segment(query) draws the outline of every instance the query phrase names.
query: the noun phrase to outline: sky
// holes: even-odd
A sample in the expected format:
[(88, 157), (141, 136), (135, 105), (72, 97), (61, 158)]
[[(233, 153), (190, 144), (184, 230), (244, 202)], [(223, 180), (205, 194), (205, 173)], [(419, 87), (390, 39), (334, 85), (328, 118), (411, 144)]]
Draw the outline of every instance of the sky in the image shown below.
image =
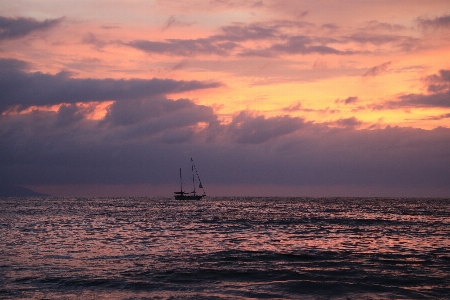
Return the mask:
[(450, 2), (446, 0), (396, 0), (341, 0), (294, 1), (280, 0), (128, 0), (15, 0), (0, 0), (0, 180), (4, 184), (22, 186), (54, 196), (171, 196), (179, 187), (179, 167), (183, 170), (184, 186), (189, 190), (190, 158), (194, 159), (206, 193), (211, 196), (323, 196), (450, 197)]

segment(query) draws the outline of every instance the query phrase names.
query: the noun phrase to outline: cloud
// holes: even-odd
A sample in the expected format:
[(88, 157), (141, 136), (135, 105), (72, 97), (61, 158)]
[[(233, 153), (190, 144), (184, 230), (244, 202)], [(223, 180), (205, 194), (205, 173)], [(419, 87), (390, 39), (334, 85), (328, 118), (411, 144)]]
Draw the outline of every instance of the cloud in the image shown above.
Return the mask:
[[(410, 51), (418, 47), (421, 40), (415, 37), (392, 34), (391, 32), (406, 29), (402, 26), (397, 24), (382, 23), (377, 21), (368, 22), (366, 28), (360, 29), (355, 33), (345, 36), (338, 36), (338, 25), (327, 23), (320, 26), (302, 21), (275, 20), (270, 22), (240, 23), (235, 23), (229, 26), (220, 27), (221, 33), (197, 39), (167, 39), (162, 41), (134, 40), (123, 44), (148, 53), (155, 53), (182, 56), (191, 56), (205, 54), (224, 56), (235, 55), (242, 57), (275, 57), (285, 54), (296, 54), (307, 55), (311, 54), (328, 55), (352, 55), (370, 52), (363, 47), (367, 44), (379, 46), (385, 45), (398, 47), (401, 51)], [(333, 33), (334, 37), (328, 36), (310, 35), (313, 30), (327, 29), (328, 34)], [(171, 15), (164, 28), (169, 28), (178, 21)], [(252, 45), (246, 41), (256, 41)], [(350, 43), (350, 47), (341, 48)], [(387, 33), (377, 33), (383, 31), (390, 31)], [(355, 42), (360, 46), (354, 46)], [(266, 43), (257, 43), (262, 41)]]
[(395, 35), (386, 35), (368, 34), (365, 32), (358, 32), (360, 33), (355, 33), (348, 37), (349, 42), (350, 41), (357, 42), (362, 44), (366, 44), (368, 43), (376, 45), (380, 45), (388, 43), (398, 42), (404, 39), (402, 37)]
[(363, 122), (354, 117), (350, 117), (352, 118), (346, 118), (340, 119), (332, 123), (340, 127), (350, 128), (354, 128), (359, 126), (363, 124)]
[(59, 126), (67, 126), (80, 121), (84, 119), (85, 117), (85, 112), (79, 107), (75, 104), (66, 104), (61, 106), (60, 105), (57, 116), (56, 121), (56, 125)]
[(303, 109), (302, 104), (300, 101), (298, 102), (293, 104), (287, 107), (282, 108), (283, 111), (289, 112), (293, 112), (298, 111)]
[(263, 1), (261, 0), (259, 1), (255, 1), (251, 6), (251, 7), (260, 8), (258, 7), (263, 7), (264, 5)]
[(100, 39), (94, 34), (90, 32), (89, 32), (85, 34), (82, 39), (82, 43), (95, 45), (97, 48), (101, 48), (107, 45), (108, 43), (109, 42)]
[(275, 117), (267, 119), (263, 116), (252, 116), (246, 112), (242, 112), (236, 116), (228, 127), (228, 131), (236, 142), (242, 144), (257, 144), (265, 142), (278, 137), (292, 133), (304, 126), (304, 120), (300, 118), (294, 118), (286, 116), (282, 117)]
[(344, 100), (344, 103), (347, 104), (354, 103), (358, 101), (358, 97), (356, 96), (352, 97), (348, 97), (348, 98)]
[(335, 103), (339, 103), (350, 104), (356, 103), (359, 100), (357, 96), (351, 96), (347, 98), (342, 100), (340, 99), (335, 100)]
[(109, 107), (106, 115), (100, 123), (103, 127), (105, 125), (111, 128), (120, 128), (120, 134), (124, 139), (154, 137), (162, 132), (164, 136), (159, 137), (163, 140), (170, 136), (171, 143), (175, 142), (173, 137), (180, 134), (180, 132), (193, 134), (197, 124), (203, 122), (211, 125), (218, 124), (217, 117), (211, 107), (194, 104), (191, 100), (187, 99), (170, 100), (163, 98), (148, 100), (134, 100), (123, 102), (116, 102)]
[(419, 94), (413, 94), (403, 95), (398, 97), (398, 101), (392, 101), (388, 102), (388, 107), (435, 107), (450, 108), (450, 91), (446, 91), (446, 92), (427, 95)]
[(448, 114), (444, 114), (437, 116), (427, 118), (427, 120), (438, 120), (450, 118), (450, 113), (446, 113)]
[(259, 8), (264, 6), (264, 2), (262, 0), (246, 1), (225, 0), (213, 0), (209, 1), (209, 7), (216, 7), (214, 6), (220, 7), (233, 8), (244, 7)]
[[(235, 50), (240, 50), (237, 56), (246, 57), (250, 56), (269, 57), (276, 56), (280, 54), (323, 54), (350, 55), (358, 53), (358, 51), (346, 50), (340, 50), (327, 45), (331, 43), (336, 43), (341, 44), (347, 42), (338, 39), (301, 35), (291, 35), (293, 29), (298, 29), (315, 26), (313, 24), (297, 21), (274, 21), (267, 23), (252, 23), (250, 24), (238, 23), (228, 26), (221, 27), (221, 33), (204, 38), (192, 39), (169, 39), (162, 41), (136, 40), (125, 42), (123, 44), (140, 50), (149, 53), (154, 53), (185, 56), (191, 56), (199, 54), (210, 54), (224, 56), (233, 55)], [(250, 46), (243, 43), (247, 41), (267, 41), (273, 45), (263, 48), (259, 48)], [(331, 24), (326, 24), (324, 28), (336, 28)]]
[(4, 67), (0, 71), (0, 112), (2, 112), (12, 107), (16, 106), (22, 109), (35, 105), (52, 105), (62, 103), (121, 100), (135, 99), (193, 90), (218, 87), (221, 83), (215, 82), (185, 81), (178, 81), (170, 79), (160, 79), (156, 78), (150, 79), (83, 79), (71, 78), (67, 72), (61, 72), (55, 75), (38, 72), (30, 73), (24, 72), (21, 68), (25, 67), (26, 63), (16, 60), (0, 60), (0, 67)]
[(38, 31), (44, 31), (56, 26), (62, 22), (64, 18), (54, 19), (47, 19), (43, 21), (38, 21), (32, 18), (16, 17), (18, 18), (11, 18), (0, 16), (0, 40), (9, 40), (21, 38), (33, 32)]
[(162, 29), (162, 31), (169, 29), (170, 27), (177, 26), (190, 26), (194, 24), (194, 22), (182, 22), (176, 19), (175, 16), (171, 15), (168, 19), (164, 25)]
[(215, 43), (208, 39), (193, 39), (187, 40), (175, 39), (171, 39), (163, 42), (159, 42), (144, 40), (135, 40), (124, 44), (148, 53), (154, 53), (174, 55), (185, 56), (190, 56), (198, 54), (205, 54), (226, 55), (229, 51), (237, 46), (236, 44), (229, 42), (219, 43)]
[(384, 22), (380, 22), (376, 20), (372, 20), (366, 23), (367, 26), (363, 29), (365, 30), (382, 31), (391, 31), (389, 32), (395, 31), (399, 31), (404, 30), (407, 28), (405, 26), (398, 24), (393, 24)]
[(424, 28), (425, 29), (431, 28), (435, 29), (440, 28), (450, 28), (450, 15), (448, 14), (432, 19), (428, 19), (418, 18), (417, 21), (420, 27)]
[[(431, 116), (423, 118), (416, 119), (412, 119), (413, 120), (440, 120), (450, 118), (450, 113), (446, 113), (448, 114), (442, 114), (435, 116)], [(408, 120), (412, 120), (410, 119), (408, 119)]]
[(324, 24), (320, 27), (322, 28), (330, 30), (335, 30), (339, 29), (339, 26), (335, 24), (331, 23), (326, 23), (328, 24)]
[(171, 68), (171, 70), (175, 70), (182, 69), (188, 65), (189, 61), (186, 59), (184, 59), (180, 61), (179, 62), (174, 64)]
[(428, 91), (434, 93), (442, 92), (450, 89), (450, 70), (441, 70), (440, 69), (439, 74), (435, 74), (431, 75), (426, 78), (425, 77), (425, 82), (429, 84), (428, 87)]
[[(199, 54), (211, 54), (223, 56), (229, 55), (232, 50), (239, 47), (238, 42), (242, 42), (250, 40), (258, 40), (274, 38), (279, 34), (277, 27), (281, 25), (271, 26), (265, 26), (261, 24), (235, 24), (237, 25), (225, 26), (221, 28), (222, 33), (204, 38), (192, 39), (168, 39), (164, 41), (135, 40), (123, 44), (148, 53), (154, 53), (184, 56), (191, 56)], [(176, 20), (174, 18), (169, 26)]]
[(174, 25), (176, 21), (174, 16), (172, 16), (174, 15), (170, 16), (168, 20), (167, 19), (165, 26), (164, 24), (163, 30), (167, 29), (173, 25), (173, 23)]
[(223, 34), (216, 35), (211, 38), (213, 39), (222, 40), (234, 42), (239, 42), (251, 40), (260, 40), (271, 39), (279, 37), (280, 35), (279, 27), (283, 25), (279, 24), (271, 25), (265, 25), (258, 23), (254, 24), (238, 24), (229, 26), (225, 26), (221, 28)]
[[(168, 99), (169, 95), (179, 92), (218, 87), (222, 83), (171, 79), (82, 79), (64, 71), (57, 74), (35, 72), (27, 62), (3, 58), (0, 62), (0, 112), (7, 112), (17, 106), (22, 109), (35, 105), (60, 104), (58, 111), (29, 110), (16, 114), (0, 113), (0, 181), (9, 180), (17, 184), (164, 184), (177, 183), (179, 165), (194, 155), (202, 168), (206, 184), (274, 184), (298, 186), (313, 185), (377, 185), (410, 187), (423, 186), (449, 189), (450, 130), (446, 128), (431, 130), (395, 127), (367, 129), (358, 116), (347, 118), (333, 116), (328, 123), (312, 123), (302, 118), (283, 115), (292, 112), (309, 116), (337, 112), (329, 109), (315, 110), (296, 102), (272, 112), (282, 115), (269, 117), (246, 111), (235, 114), (224, 122), (211, 106), (199, 104), (189, 99)], [(404, 29), (393, 24), (373, 22), (356, 32), (341, 24), (312, 24), (279, 20), (265, 23), (233, 23), (201, 38), (179, 39), (139, 40), (135, 36), (123, 44), (149, 53), (185, 56), (199, 55), (200, 60), (176, 57), (169, 62), (147, 58), (147, 63), (174, 69), (189, 67), (227, 72), (239, 76), (244, 84), (258, 82), (254, 74), (256, 69), (261, 82), (309, 81), (339, 76), (377, 76), (388, 72), (392, 65), (387, 59), (362, 71), (356, 65), (370, 54), (368, 49), (376, 49), (378, 57), (383, 57), (385, 48), (391, 53), (419, 41), (411, 37), (395, 34)], [(384, 105), (394, 108), (413, 106), (430, 107), (437, 105), (449, 107), (449, 70), (442, 70), (436, 74), (426, 77), (424, 93), (399, 96)], [(91, 101), (112, 103), (103, 119), (93, 121)], [(102, 47), (107, 43), (103, 35), (84, 31), (83, 42)], [(51, 60), (64, 63), (58, 51), (66, 47), (57, 46), (38, 61), (41, 65)], [(228, 56), (268, 56), (281, 58), (268, 60), (252, 59), (218, 59), (207, 55)], [(179, 18), (175, 15), (159, 23), (168, 32), (180, 25)], [(352, 108), (361, 101), (349, 91), (346, 98), (335, 100)], [(339, 56), (361, 54), (356, 60), (325, 58), (327, 63), (321, 63), (322, 55)], [(91, 61), (100, 69), (107, 60), (107, 56), (91, 57)], [(34, 48), (24, 48), (13, 56), (22, 57), (35, 54)], [(285, 59), (286, 55), (311, 55), (303, 60)], [(435, 118), (449, 118), (444, 110)], [(262, 1), (244, 4), (261, 6)], [(220, 100), (202, 99), (206, 104)], [(316, 69), (309, 68), (314, 60)], [(122, 63), (134, 63), (126, 58)], [(259, 93), (254, 87), (250, 94)], [(231, 5), (239, 1), (226, 1)], [(308, 18), (315, 17), (312, 10)], [(176, 72), (179, 77), (186, 72)], [(80, 57), (76, 62), (84, 63)]]
[(350, 52), (341, 51), (327, 46), (324, 43), (325, 41), (316, 40), (312, 38), (307, 36), (295, 36), (288, 39), (287, 43), (274, 45), (270, 49), (273, 51), (279, 51), (288, 53), (293, 54), (308, 54), (312, 53), (325, 54), (350, 54)]
[(428, 85), (427, 89), (430, 94), (407, 94), (398, 96), (396, 100), (387, 101), (386, 103), (374, 106), (374, 109), (409, 107), (431, 107), (450, 108), (450, 70), (440, 70), (439, 74), (435, 74), (425, 77), (424, 82)]
[(390, 61), (389, 61), (371, 68), (362, 76), (365, 77), (371, 77), (378, 76), (387, 72), (388, 67), (390, 66), (392, 62)]
[(29, 63), (21, 60), (13, 59), (5, 59), (1, 58), (0, 61), (0, 72), (11, 72), (22, 71), (28, 69), (30, 65)]
[[(119, 182), (124, 173), (132, 174), (124, 182), (135, 182), (144, 170), (137, 161), (142, 161), (145, 167), (154, 167), (156, 161), (165, 162), (170, 156), (174, 157), (183, 152), (181, 143), (187, 143), (195, 141), (199, 123), (207, 123), (211, 129), (218, 123), (212, 108), (194, 104), (192, 101), (185, 99), (171, 100), (163, 98), (155, 98), (148, 100), (131, 100), (127, 102), (116, 102), (109, 108), (104, 120), (92, 120), (87, 118), (88, 112), (81, 105), (71, 104), (61, 106), (58, 112), (46, 111), (34, 111), (30, 113), (14, 115), (4, 115), (0, 117), (0, 164), (6, 168), (5, 172), (0, 171), (0, 178), (10, 179), (12, 172), (19, 174), (22, 170), (29, 169), (30, 173), (24, 175), (31, 180), (39, 182), (38, 177), (57, 183), (66, 182)], [(32, 167), (34, 163), (41, 166), (41, 171)], [(175, 144), (180, 144), (172, 149), (166, 150)], [(73, 169), (68, 174), (64, 175), (67, 169)], [(134, 165), (135, 171), (127, 169)], [(56, 178), (52, 172), (60, 173)]]
[(298, 111), (309, 112), (314, 112), (324, 114), (332, 114), (340, 112), (339, 110), (334, 109), (330, 109), (330, 107), (328, 107), (324, 109), (320, 109), (304, 108), (301, 102), (299, 100), (299, 102), (292, 104), (286, 107), (281, 108), (280, 110), (284, 112), (294, 112)]
[(345, 55), (351, 55), (357, 53), (349, 50), (342, 51), (332, 47), (327, 46), (328, 43), (334, 42), (336, 41), (332, 39), (318, 38), (307, 36), (302, 35), (298, 36), (293, 36), (288, 38), (286, 42), (282, 43), (275, 44), (266, 49), (250, 50), (245, 50), (239, 55), (244, 56), (253, 56), (270, 57), (275, 56), (279, 54), (300, 54), (304, 55), (311, 54), (317, 54), (324, 55), (328, 54)]
[(341, 41), (342, 43), (349, 42), (354, 42), (358, 43), (362, 45), (371, 44), (377, 46), (381, 46), (386, 45), (391, 46), (391, 45), (396, 47), (403, 51), (411, 51), (416, 50), (420, 46), (421, 40), (410, 36), (404, 36), (389, 34), (377, 34), (371, 33), (366, 31), (358, 32), (346, 37), (343, 37)]
[[(307, 123), (301, 118), (282, 116), (269, 118), (244, 112), (235, 116), (230, 124), (220, 124), (211, 107), (198, 105), (187, 99), (174, 100), (160, 98), (151, 100), (133, 100), (129, 107), (119, 102), (112, 106), (104, 120), (80, 119), (80, 115), (85, 116), (83, 110), (72, 105), (63, 106), (58, 112), (35, 111), (30, 113), (17, 115), (3, 115), (0, 119), (0, 178), (15, 184), (29, 185), (90, 184), (172, 184), (177, 182), (177, 169), (192, 156), (197, 159), (205, 186), (216, 184), (267, 184), (301, 186), (357, 185), (361, 186), (380, 185), (387, 187), (402, 187), (406, 189), (419, 186), (440, 189), (447, 187), (450, 176), (450, 129), (440, 128), (429, 130), (395, 127), (370, 130), (354, 130), (361, 122), (355, 118), (341, 119), (334, 124), (344, 128), (332, 128), (324, 124)], [(63, 119), (68, 122), (61, 125)]]
[(450, 70), (440, 70), (438, 75), (435, 74), (428, 77), (426, 78), (429, 80), (435, 82), (441, 82), (450, 83)]

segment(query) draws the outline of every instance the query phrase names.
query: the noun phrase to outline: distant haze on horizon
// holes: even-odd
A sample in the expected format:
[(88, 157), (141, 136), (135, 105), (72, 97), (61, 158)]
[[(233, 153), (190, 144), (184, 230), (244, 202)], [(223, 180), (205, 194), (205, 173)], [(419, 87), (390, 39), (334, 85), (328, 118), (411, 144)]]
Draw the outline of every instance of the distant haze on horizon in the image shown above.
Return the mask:
[(58, 196), (171, 196), (179, 187), (179, 167), (183, 169), (186, 190), (190, 189), (190, 157), (194, 159), (207, 194), (211, 196), (367, 196), (450, 197), (450, 1), (356, 1), (219, 0), (169, 1), (88, 1), (24, 0), (0, 2), (0, 180), (3, 184), (28, 187), (38, 192)]

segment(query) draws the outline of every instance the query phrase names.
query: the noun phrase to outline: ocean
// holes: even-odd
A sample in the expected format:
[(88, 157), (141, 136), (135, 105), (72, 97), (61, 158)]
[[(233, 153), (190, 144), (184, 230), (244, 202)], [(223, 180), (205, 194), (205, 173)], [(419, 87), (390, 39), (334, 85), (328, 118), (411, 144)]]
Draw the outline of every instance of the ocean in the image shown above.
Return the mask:
[(352, 299), (450, 299), (450, 199), (374, 198), (227, 198), (215, 197), (196, 201), (179, 201), (166, 198), (0, 198), (0, 299)]

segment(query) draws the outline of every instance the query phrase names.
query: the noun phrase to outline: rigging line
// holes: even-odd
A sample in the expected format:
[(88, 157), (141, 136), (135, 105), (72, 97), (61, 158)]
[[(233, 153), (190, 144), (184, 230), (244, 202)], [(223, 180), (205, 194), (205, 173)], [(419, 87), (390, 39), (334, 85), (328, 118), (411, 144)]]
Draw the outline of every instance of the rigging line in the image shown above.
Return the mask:
[(196, 174), (199, 181), (199, 188), (202, 188), (203, 190), (203, 194), (206, 194), (200, 179), (197, 169), (191, 157), (192, 165), (193, 169), (194, 169)]

